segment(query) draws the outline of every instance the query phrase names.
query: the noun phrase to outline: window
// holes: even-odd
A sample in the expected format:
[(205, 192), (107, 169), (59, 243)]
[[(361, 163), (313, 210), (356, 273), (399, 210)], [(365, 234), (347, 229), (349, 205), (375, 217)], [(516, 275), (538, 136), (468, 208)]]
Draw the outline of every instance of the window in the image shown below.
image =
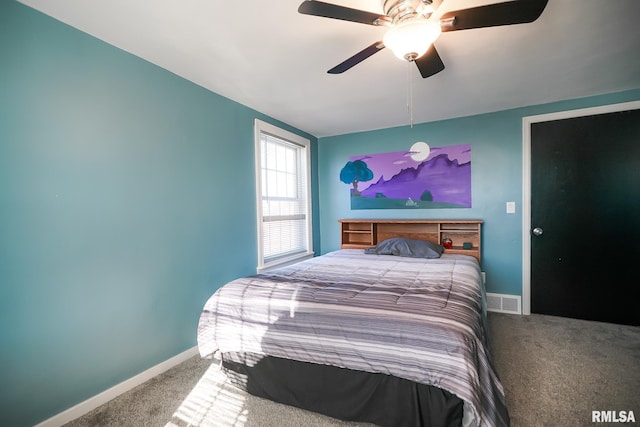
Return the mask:
[(257, 209), (258, 231), (258, 271), (313, 255), (311, 237), (310, 166), (309, 140), (256, 119), (255, 124)]

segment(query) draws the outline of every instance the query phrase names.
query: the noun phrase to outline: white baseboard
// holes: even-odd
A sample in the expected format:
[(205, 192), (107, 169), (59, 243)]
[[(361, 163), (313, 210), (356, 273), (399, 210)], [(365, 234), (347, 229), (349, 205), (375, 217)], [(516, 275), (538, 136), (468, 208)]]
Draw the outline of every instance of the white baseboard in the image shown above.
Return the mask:
[(104, 404), (127, 391), (172, 368), (198, 354), (197, 346), (189, 349), (179, 354), (144, 371), (139, 374), (120, 383), (48, 419), (36, 425), (35, 427), (59, 427), (79, 417)]

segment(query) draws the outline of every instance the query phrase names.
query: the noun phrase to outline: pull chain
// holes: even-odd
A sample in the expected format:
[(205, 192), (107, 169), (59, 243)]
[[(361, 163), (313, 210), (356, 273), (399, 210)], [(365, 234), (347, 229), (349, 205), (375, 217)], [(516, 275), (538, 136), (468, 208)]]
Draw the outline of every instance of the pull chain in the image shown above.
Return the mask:
[(413, 61), (407, 61), (407, 109), (410, 119), (410, 127), (413, 128), (413, 95), (411, 75), (411, 65)]

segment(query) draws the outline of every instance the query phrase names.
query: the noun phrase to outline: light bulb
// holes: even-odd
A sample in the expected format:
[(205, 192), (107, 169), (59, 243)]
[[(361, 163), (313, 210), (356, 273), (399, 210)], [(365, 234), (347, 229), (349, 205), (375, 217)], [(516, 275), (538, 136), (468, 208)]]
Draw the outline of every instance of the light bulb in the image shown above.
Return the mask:
[(386, 47), (390, 48), (397, 57), (404, 60), (412, 61), (425, 54), (433, 42), (437, 39), (441, 32), (439, 23), (421, 18), (416, 18), (399, 23), (390, 28), (385, 34), (383, 38), (383, 42)]

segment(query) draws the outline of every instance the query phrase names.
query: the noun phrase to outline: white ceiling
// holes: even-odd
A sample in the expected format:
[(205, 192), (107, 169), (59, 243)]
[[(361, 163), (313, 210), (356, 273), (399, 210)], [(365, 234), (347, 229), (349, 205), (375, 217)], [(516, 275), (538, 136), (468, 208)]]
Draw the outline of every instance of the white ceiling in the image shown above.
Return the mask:
[[(528, 24), (443, 33), (435, 44), (446, 67), (443, 72), (423, 80), (414, 65), (409, 68), (386, 48), (342, 75), (328, 75), (326, 71), (382, 37), (385, 28), (299, 14), (297, 9), (302, 0), (251, 0), (239, 1), (193, 0), (121, 0), (99, 1), (75, 0), (20, 0), (25, 4), (217, 93), (319, 137), (405, 125), (411, 123), (407, 105), (409, 86), (413, 100), (413, 122), (419, 123), (629, 89), (640, 88), (640, 0), (551, 0), (538, 21)], [(325, 0), (343, 6), (382, 13), (382, 0)], [(489, 0), (444, 0), (434, 18), (448, 11), (497, 2)]]

